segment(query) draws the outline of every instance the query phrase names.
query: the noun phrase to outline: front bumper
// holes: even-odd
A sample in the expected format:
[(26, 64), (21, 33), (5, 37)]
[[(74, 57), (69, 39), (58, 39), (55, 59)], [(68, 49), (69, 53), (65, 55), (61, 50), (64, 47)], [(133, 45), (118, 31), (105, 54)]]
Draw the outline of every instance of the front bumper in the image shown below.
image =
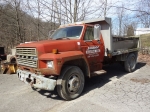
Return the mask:
[(31, 85), (32, 86), (36, 88), (47, 90), (53, 91), (56, 85), (56, 80), (44, 77), (40, 75), (37, 75), (33, 73), (26, 71), (25, 71), (18, 69), (17, 72), (18, 78), (22, 81), (26, 83)]

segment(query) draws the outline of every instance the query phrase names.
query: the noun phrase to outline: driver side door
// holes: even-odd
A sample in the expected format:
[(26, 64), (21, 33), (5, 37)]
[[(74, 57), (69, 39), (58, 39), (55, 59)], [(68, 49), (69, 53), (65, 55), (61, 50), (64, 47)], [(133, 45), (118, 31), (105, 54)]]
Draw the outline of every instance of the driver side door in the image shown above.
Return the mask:
[(83, 53), (85, 54), (86, 58), (88, 61), (90, 67), (90, 71), (93, 72), (99, 70), (103, 69), (102, 68), (102, 63), (104, 55), (104, 46), (102, 42), (101, 43), (101, 38), (100, 38), (97, 40), (94, 39), (94, 27), (92, 26), (87, 26), (85, 31), (83, 41), (81, 43), (81, 48)]

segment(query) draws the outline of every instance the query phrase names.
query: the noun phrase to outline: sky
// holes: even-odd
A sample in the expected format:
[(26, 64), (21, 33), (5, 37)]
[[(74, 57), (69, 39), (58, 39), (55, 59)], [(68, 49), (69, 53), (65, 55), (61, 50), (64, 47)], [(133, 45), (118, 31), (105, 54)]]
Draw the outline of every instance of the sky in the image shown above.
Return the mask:
[[(112, 18), (112, 21), (114, 29), (116, 28), (114, 27), (119, 28), (117, 27), (118, 25), (118, 14), (117, 14), (121, 9), (122, 8), (118, 9), (115, 7), (125, 7), (123, 14), (124, 19), (128, 19), (128, 21), (125, 21), (124, 25), (128, 24), (128, 23), (136, 20), (135, 13), (138, 13), (135, 11), (131, 11), (129, 10), (134, 10), (135, 8), (135, 4), (139, 3), (138, 2), (138, 0), (107, 0), (108, 4), (108, 7), (112, 6), (111, 7), (108, 11), (106, 16)], [(32, 16), (34, 16), (36, 19), (38, 16), (38, 12), (37, 14), (38, 9), (37, 7), (38, 5), (36, 1), (38, 1), (38, 0), (27, 0), (29, 1), (30, 1), (30, 9), (31, 7), (32, 11), (30, 11), (27, 9), (28, 5), (26, 1), (28, 1), (26, 0), (19, 0), (25, 5), (21, 5), (21, 8), (26, 12)], [(100, 1), (105, 1), (103, 0), (93, 0), (92, 4), (91, 2), (91, 7), (88, 7), (91, 9), (98, 8), (96, 12), (97, 13), (92, 14), (85, 18), (86, 20), (92, 18), (96, 18), (100, 17), (100, 13), (99, 11), (101, 8), (101, 6), (99, 6)], [(40, 10), (41, 12), (39, 17), (44, 21), (49, 21), (51, 16), (51, 14), (49, 10), (46, 6), (47, 4), (46, 5), (40, 4)], [(40, 0), (39, 1), (43, 2), (45, 1), (45, 2), (49, 3), (53, 0)], [(0, 3), (4, 3), (2, 2), (6, 0), (0, 0)], [(141, 27), (139, 22), (137, 27)], [(7, 0), (10, 1), (12, 0)], [(73, 1), (75, 0), (71, 0)], [(51, 7), (50, 5), (49, 7)], [(101, 15), (103, 15), (102, 13)]]
[[(134, 9), (133, 5), (134, 7), (134, 4), (138, 1), (136, 0), (107, 0), (108, 4), (108, 6), (120, 6), (122, 3), (124, 8), (125, 7), (129, 9)], [(111, 17), (115, 15), (116, 13), (116, 8), (115, 7), (111, 7), (111, 9), (109, 9), (109, 11), (107, 15), (107, 16), (111, 16)], [(99, 1), (105, 1), (103, 0), (93, 0), (93, 4), (95, 5), (91, 5), (93, 6), (89, 8), (93, 8), (94, 6), (94, 8), (98, 6), (99, 5)], [(38, 1), (36, 0), (29, 0), (30, 2), (31, 7), (33, 7), (37, 9), (38, 8), (36, 8), (38, 4), (34, 1)], [(42, 12), (46, 12), (49, 13), (49, 9), (48, 11), (47, 7), (41, 6), (40, 10), (42, 10)], [(130, 14), (134, 13), (128, 10), (125, 11), (129, 14)], [(43, 0), (45, 1), (48, 3), (49, 3), (53, 0)], [(27, 7), (27, 5), (25, 1), (27, 0), (20, 0), (24, 2), (24, 5), (25, 3)], [(33, 14), (36, 16), (37, 16), (37, 13)], [(27, 10), (25, 9), (27, 8), (23, 7), (24, 10)], [(38, 10), (34, 10), (35, 12)], [(41, 1), (42, 1), (42, 0), (38, 0)], [(0, 0), (1, 1), (3, 0)]]
[[(112, 23), (114, 28), (112, 29), (117, 29), (117, 30), (114, 30), (115, 33), (118, 33), (115, 31), (118, 31), (118, 27), (119, 26), (118, 19), (118, 14), (116, 13), (119, 13), (121, 9), (122, 8), (118, 9), (117, 10), (117, 6), (118, 8), (120, 7), (124, 7), (125, 9), (123, 11), (123, 17), (124, 21), (126, 19), (129, 21), (125, 21), (122, 26), (124, 26), (130, 24), (132, 22), (136, 21), (135, 13), (136, 13), (138, 12), (134, 11), (131, 10), (135, 10), (135, 5), (139, 2), (136, 0), (107, 0), (108, 4), (108, 7), (112, 6), (111, 7), (108, 11), (106, 16), (112, 18)], [(51, 14), (47, 7), (45, 7), (44, 5), (40, 7), (41, 12), (42, 12), (40, 16), (40, 17), (43, 21), (47, 21), (50, 20)], [(34, 9), (32, 13), (33, 16), (34, 14), (34, 17), (38, 17), (37, 8), (35, 8), (38, 4), (32, 1), (37, 1), (35, 0), (31, 0), (31, 2), (30, 2), (32, 6), (33, 8), (34, 6)], [(91, 5), (90, 9), (97, 7), (98, 7), (100, 1), (105, 1), (103, 0), (93, 0), (92, 4)], [(87, 21), (87, 19), (100, 17), (100, 13), (101, 12), (97, 11), (97, 13), (92, 14), (85, 18)], [(51, 0), (44, 0), (47, 2), (51, 2)], [(137, 26), (137, 27), (141, 27), (139, 22)], [(100, 7), (100, 5), (98, 10), (102, 7)], [(43, 0), (39, 0), (41, 1)]]

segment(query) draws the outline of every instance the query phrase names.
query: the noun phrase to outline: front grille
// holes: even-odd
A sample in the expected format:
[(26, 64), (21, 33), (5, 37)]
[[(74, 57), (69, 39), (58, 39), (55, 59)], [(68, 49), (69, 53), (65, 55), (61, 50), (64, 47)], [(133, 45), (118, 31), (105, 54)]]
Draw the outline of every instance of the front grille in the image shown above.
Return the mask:
[(32, 56), (36, 56), (36, 48), (17, 48), (16, 51), (17, 55), (21, 55)]
[(17, 63), (20, 65), (22, 65), (35, 68), (37, 67), (38, 63), (37, 53), (36, 48), (18, 48), (16, 49), (16, 53)]

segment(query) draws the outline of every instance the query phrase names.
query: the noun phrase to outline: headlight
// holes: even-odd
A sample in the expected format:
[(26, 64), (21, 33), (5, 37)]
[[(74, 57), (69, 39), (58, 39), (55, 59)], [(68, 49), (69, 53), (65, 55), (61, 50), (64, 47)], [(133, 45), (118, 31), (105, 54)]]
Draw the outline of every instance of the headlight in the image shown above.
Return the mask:
[(54, 64), (53, 66), (53, 61), (47, 61), (47, 67), (49, 68), (53, 68)]

